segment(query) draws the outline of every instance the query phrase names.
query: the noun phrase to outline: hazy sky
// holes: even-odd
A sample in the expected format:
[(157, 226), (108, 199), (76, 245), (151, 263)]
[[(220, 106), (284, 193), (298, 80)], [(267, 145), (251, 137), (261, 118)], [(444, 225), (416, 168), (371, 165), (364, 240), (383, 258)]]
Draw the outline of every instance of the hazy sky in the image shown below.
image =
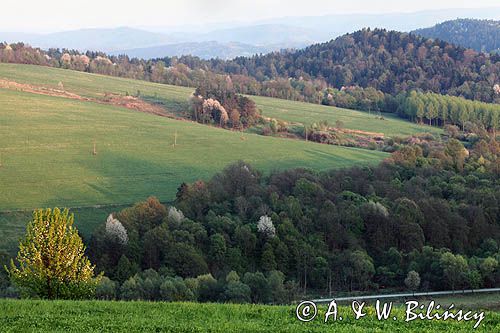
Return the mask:
[(319, 15), (342, 13), (408, 12), (432, 9), (488, 7), (499, 7), (499, 0), (419, 0), (415, 1), (397, 0), (293, 0), (286, 1), (268, 0), (141, 0), (82, 0), (2, 0), (1, 5), (0, 31), (24, 31), (39, 32), (65, 30), (89, 27), (144, 26), (165, 26), (227, 21), (250, 21), (274, 17), (290, 16)]

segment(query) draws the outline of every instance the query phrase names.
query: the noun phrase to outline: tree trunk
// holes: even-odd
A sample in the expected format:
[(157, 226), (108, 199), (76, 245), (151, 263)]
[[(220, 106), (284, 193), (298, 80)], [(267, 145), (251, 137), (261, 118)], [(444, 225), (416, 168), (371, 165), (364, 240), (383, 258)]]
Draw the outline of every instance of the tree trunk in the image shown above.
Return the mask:
[(46, 281), (47, 283), (47, 295), (48, 299), (53, 299), (53, 292), (52, 287), (51, 280), (48, 276)]

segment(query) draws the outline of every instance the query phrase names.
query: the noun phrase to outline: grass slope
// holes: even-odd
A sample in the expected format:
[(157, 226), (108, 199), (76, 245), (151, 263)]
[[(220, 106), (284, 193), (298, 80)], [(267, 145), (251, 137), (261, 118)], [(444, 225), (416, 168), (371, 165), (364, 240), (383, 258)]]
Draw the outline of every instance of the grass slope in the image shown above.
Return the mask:
[[(377, 321), (373, 308), (367, 309), (369, 315), (357, 321), (353, 319), (353, 315), (349, 308), (341, 307), (338, 314), (345, 318), (341, 321), (324, 323), (320, 315), (324, 318), (325, 305), (319, 306), (320, 314), (314, 321), (307, 323), (299, 322), (294, 315), (294, 307), (288, 306), (173, 303), (81, 301), (36, 301), (0, 300), (0, 331), (5, 332), (172, 332), (321, 332), (329, 331), (344, 332), (471, 332), (474, 322), (436, 321), (432, 322), (416, 320), (408, 323), (404, 322), (404, 311), (400, 309), (393, 310), (392, 315), (398, 316), (398, 320)], [(500, 328), (500, 313), (488, 312), (485, 319), (476, 331), (481, 332), (498, 332)]]
[[(2, 153), (0, 210), (41, 207), (59, 205), (74, 207), (102, 204), (132, 203), (153, 194), (164, 200), (172, 200), (180, 183), (208, 177), (228, 164), (238, 160), (245, 160), (266, 171), (276, 168), (310, 167), (319, 170), (378, 162), (388, 155), (383, 153), (247, 134), (238, 133), (185, 121), (174, 120), (105, 105), (0, 89), (0, 149)], [(97, 156), (92, 155), (94, 139), (97, 146)], [(175, 131), (177, 134), (177, 148), (172, 146)]]
[[(188, 99), (194, 88), (173, 86), (107, 76), (98, 75), (60, 69), (36, 66), (12, 64), (0, 64), (0, 77), (20, 83), (57, 87), (59, 82), (63, 83), (65, 90), (87, 97), (101, 97), (106, 93), (128, 94), (135, 95), (139, 91), (142, 97), (151, 97), (155, 100), (160, 101), (171, 111), (179, 113), (185, 112), (188, 107)], [(326, 120), (333, 126), (337, 120), (343, 121), (345, 128), (380, 133), (390, 136), (406, 136), (421, 132), (442, 133), (440, 129), (433, 127), (418, 125), (401, 119), (389, 114), (384, 114), (385, 120), (376, 119), (375, 114), (345, 109), (257, 96), (251, 96), (265, 117), (275, 118), (290, 122), (305, 124)]]
[(413, 134), (426, 132), (436, 134), (442, 133), (442, 130), (436, 127), (432, 127), (418, 124), (403, 120), (392, 114), (388, 113), (383, 113), (384, 120), (378, 119), (376, 113), (371, 113), (321, 105), (277, 99), (267, 97), (251, 96), (266, 117), (280, 119), (289, 122), (299, 123), (308, 125), (323, 120), (327, 120), (330, 125), (334, 126), (337, 120), (343, 122), (345, 128), (370, 132), (383, 133), (388, 136), (409, 136)]

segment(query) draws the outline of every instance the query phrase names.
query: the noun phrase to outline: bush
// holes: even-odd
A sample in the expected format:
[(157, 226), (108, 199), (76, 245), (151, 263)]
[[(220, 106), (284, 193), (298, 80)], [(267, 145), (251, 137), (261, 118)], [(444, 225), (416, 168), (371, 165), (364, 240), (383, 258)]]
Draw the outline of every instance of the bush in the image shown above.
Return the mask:
[(117, 283), (111, 280), (107, 277), (102, 277), (102, 278), (99, 282), (96, 288), (96, 292), (95, 297), (98, 299), (108, 300), (112, 300), (116, 299)]
[(239, 281), (232, 281), (227, 284), (224, 294), (224, 299), (229, 302), (234, 303), (247, 303), (251, 301), (251, 291), (249, 286)]

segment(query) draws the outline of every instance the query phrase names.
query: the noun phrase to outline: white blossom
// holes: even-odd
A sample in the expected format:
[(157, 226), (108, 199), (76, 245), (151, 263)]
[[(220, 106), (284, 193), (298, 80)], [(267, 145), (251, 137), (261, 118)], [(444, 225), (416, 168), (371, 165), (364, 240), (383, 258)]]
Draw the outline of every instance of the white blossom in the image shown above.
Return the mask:
[(112, 214), (110, 214), (107, 219), (105, 228), (106, 230), (106, 234), (111, 237), (116, 239), (119, 243), (125, 245), (128, 241), (128, 237), (127, 232), (125, 228), (118, 219), (115, 219)]
[(375, 202), (371, 201), (368, 204), (368, 209), (370, 209), (375, 212), (387, 218), (389, 215), (389, 213), (386, 207), (380, 203), (379, 202)]
[(62, 62), (66, 63), (70, 63), (71, 61), (71, 55), (67, 53), (65, 53), (60, 57), (62, 58), (60, 58)]
[(182, 211), (173, 206), (170, 206), (168, 212), (168, 219), (173, 222), (178, 223), (182, 222), (185, 218), (185, 217)]
[(495, 93), (495, 94), (499, 95), (500, 93), (500, 86), (499, 84), (495, 84), (493, 88), (493, 89)]
[(262, 233), (268, 237), (271, 238), (275, 236), (276, 232), (276, 231), (271, 218), (265, 215), (261, 216), (257, 224), (257, 226), (258, 232)]

